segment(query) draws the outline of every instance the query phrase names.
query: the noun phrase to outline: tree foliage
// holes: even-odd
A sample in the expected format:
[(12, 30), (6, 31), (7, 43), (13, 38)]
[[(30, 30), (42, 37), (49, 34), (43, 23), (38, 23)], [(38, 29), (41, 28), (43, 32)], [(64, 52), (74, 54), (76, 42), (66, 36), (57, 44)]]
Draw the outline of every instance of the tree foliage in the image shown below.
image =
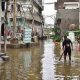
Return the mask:
[(55, 26), (52, 31), (56, 34), (52, 35), (52, 37), (53, 41), (60, 42), (61, 40), (61, 34), (60, 36), (61, 32), (60, 28)]

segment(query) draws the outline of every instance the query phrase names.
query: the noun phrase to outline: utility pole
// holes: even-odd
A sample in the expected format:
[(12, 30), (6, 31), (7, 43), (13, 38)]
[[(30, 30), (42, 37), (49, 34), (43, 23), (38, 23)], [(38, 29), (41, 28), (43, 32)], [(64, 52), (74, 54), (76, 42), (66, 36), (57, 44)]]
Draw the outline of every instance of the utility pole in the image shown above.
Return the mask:
[(80, 0), (79, 1), (79, 30), (80, 28)]
[[(0, 43), (1, 41), (1, 17), (0, 19)], [(0, 44), (0, 52), (1, 50), (1, 42)]]
[(31, 0), (31, 4), (32, 8), (31, 9), (32, 19), (33, 17), (32, 22), (32, 32), (33, 34), (34, 22), (34, 18), (33, 7), (33, 0)]
[(16, 36), (16, 0), (13, 0), (13, 29), (14, 33), (13, 34), (13, 38), (17, 37)]
[(6, 1), (6, 6), (4, 18), (5, 19), (4, 32), (4, 53), (6, 53), (7, 42), (6, 44), (7, 41), (7, 38), (6, 29), (8, 22), (7, 18), (7, 14), (8, 10), (9, 1), (10, 0)]

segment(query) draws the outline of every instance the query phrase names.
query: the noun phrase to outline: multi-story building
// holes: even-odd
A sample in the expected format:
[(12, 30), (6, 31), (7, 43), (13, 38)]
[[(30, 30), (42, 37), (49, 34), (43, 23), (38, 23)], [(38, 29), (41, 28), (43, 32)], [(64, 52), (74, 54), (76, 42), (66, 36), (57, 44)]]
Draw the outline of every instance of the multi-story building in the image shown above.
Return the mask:
[[(7, 29), (8, 27), (8, 32), (10, 32), (10, 34), (15, 26), (16, 28), (15, 27), (17, 33), (18, 32), (23, 30), (23, 29), (28, 27), (31, 28), (32, 28), (33, 33), (36, 34), (36, 32), (41, 36), (42, 36), (42, 32), (43, 28), (42, 27), (42, 23), (43, 19), (42, 14), (43, 7), (42, 6), (42, 0), (10, 0), (9, 1), (7, 12), (7, 16), (8, 24)], [(2, 0), (2, 4), (4, 4), (2, 6), (6, 7), (5, 6), (4, 2), (5, 4), (5, 0)], [(2, 17), (2, 14), (4, 18), (3, 11), (0, 13)], [(2, 31), (4, 31), (2, 27), (1, 30)], [(15, 3), (13, 2), (15, 1)]]
[(65, 8), (64, 3), (67, 2), (79, 2), (79, 0), (57, 0), (57, 2), (55, 2), (55, 8), (56, 10), (60, 9), (64, 9)]
[(55, 9), (57, 10), (56, 19), (56, 24), (58, 20), (60, 20), (60, 24), (58, 25), (60, 28), (62, 33), (66, 31), (67, 30), (71, 30), (71, 28), (74, 24), (74, 29), (78, 29), (79, 27), (79, 0), (58, 0), (56, 4), (55, 2)]
[(0, 52), (1, 50), (1, 40), (4, 38), (1, 36), (4, 36), (5, 22), (5, 14), (6, 4), (5, 0), (0, 0), (0, 4), (1, 2), (0, 7)]
[[(4, 35), (4, 30), (5, 20), (5, 16), (6, 4), (5, 0), (0, 0), (0, 4), (1, 2), (0, 7), (0, 36), (5, 36)], [(2, 37), (0, 37), (0, 38), (1, 38)]]

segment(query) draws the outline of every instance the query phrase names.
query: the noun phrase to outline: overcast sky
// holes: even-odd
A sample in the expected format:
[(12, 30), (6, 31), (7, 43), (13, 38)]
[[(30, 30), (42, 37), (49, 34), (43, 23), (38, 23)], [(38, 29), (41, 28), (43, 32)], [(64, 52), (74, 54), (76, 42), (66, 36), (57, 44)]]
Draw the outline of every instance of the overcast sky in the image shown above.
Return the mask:
[[(54, 2), (58, 1), (56, 0), (43, 0), (44, 5), (44, 9), (43, 14), (45, 18), (45, 23), (48, 24), (54, 24), (54, 17), (56, 13), (56, 11), (54, 10)], [(53, 4), (44, 4), (46, 3), (53, 3)], [(50, 16), (52, 17), (49, 17)]]

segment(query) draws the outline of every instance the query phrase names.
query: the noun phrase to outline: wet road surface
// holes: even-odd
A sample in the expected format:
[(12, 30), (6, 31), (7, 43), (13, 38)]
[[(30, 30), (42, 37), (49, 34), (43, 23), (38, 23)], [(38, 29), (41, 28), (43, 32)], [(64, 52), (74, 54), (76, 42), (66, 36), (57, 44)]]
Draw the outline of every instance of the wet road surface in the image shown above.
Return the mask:
[(11, 56), (10, 57), (10, 60), (5, 62), (5, 61), (0, 60), (0, 80), (80, 80), (79, 75), (80, 77), (80, 52), (78, 52), (78, 51), (74, 49), (74, 51), (72, 53), (72, 60), (73, 61), (69, 62), (67, 57), (67, 62), (64, 62), (63, 57), (62, 58), (60, 62), (59, 59), (61, 51), (59, 44), (56, 45), (52, 40), (46, 40), (48, 41), (40, 42), (40, 45), (33, 47), (29, 48), (15, 49), (7, 49), (7, 55)]

